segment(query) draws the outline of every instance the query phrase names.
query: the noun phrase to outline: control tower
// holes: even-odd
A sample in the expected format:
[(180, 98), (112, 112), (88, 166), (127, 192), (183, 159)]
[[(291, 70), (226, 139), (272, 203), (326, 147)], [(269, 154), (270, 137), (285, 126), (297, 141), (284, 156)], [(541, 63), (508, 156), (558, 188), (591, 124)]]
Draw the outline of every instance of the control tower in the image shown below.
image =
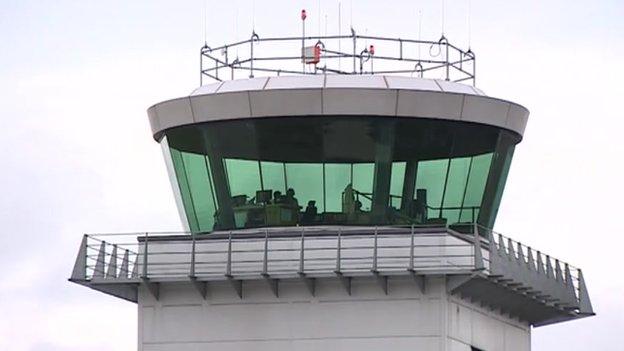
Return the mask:
[(581, 269), (493, 231), (515, 147), (522, 139), (529, 112), (520, 104), (488, 96), (475, 86), (475, 54), (452, 45), (446, 38), (434, 41), (362, 36), (353, 31), (349, 35), (264, 38), (255, 33), (247, 40), (218, 47), (201, 47), (201, 85), (189, 95), (155, 104), (147, 110), (154, 137), (162, 149), (185, 232), (84, 235), (70, 281), (138, 304), (138, 349), (146, 351), (191, 350), (364, 350), (529, 351), (532, 328), (594, 315)]

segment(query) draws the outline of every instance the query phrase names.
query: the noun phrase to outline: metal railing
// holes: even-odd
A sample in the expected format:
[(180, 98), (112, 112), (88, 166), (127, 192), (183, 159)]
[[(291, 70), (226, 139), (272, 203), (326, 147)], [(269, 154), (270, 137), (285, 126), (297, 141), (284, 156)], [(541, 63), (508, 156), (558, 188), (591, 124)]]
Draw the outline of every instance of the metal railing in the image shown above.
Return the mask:
[[(136, 284), (145, 284), (158, 299), (157, 282), (192, 280), (205, 293), (205, 284), (209, 281), (230, 281), (242, 298), (242, 280), (266, 279), (270, 284), (274, 293), (278, 297), (277, 281), (281, 279), (304, 279), (313, 295), (315, 278), (338, 277), (350, 294), (350, 282), (353, 277), (375, 276), (387, 293), (388, 277), (410, 274), (419, 282), (427, 275), (440, 275), (459, 278), (459, 284), (450, 290), (459, 289), (467, 280), (478, 279), (493, 283), (506, 291), (512, 291), (519, 296), (557, 311), (570, 318), (594, 315), (581, 270), (569, 264), (474, 223), (471, 230), (461, 233), (446, 227), (389, 226), (377, 227), (292, 227), (255, 229), (199, 234), (175, 232), (110, 234), (84, 234), (71, 280), (131, 301), (136, 301)], [(541, 320), (536, 316), (535, 325), (551, 323), (551, 319)], [(479, 287), (463, 293), (479, 294)]]
[(183, 278), (191, 276), (215, 279), (230, 276), (236, 276), (248, 278), (264, 275), (321, 275), (338, 271), (353, 274), (381, 271), (388, 273), (415, 270), (422, 272), (464, 272), (472, 270), (478, 264), (475, 259), (475, 243), (464, 236), (454, 237), (443, 228), (415, 232), (415, 228), (375, 228), (373, 236), (351, 228), (333, 228), (329, 230), (316, 230), (303, 227), (288, 229), (289, 233), (266, 230), (245, 231), (243, 235), (234, 233), (201, 235), (186, 233), (85, 234), (85, 279), (128, 279)]
[[(215, 47), (204, 45), (200, 51), (200, 85), (204, 84), (204, 77), (214, 81), (233, 80), (237, 78), (253, 78), (257, 76), (324, 74), (358, 75), (367, 74), (401, 75), (441, 79), (456, 82), (470, 81), (475, 86), (476, 78), (476, 56), (470, 49), (463, 50), (452, 44), (443, 35), (438, 41), (433, 41), (360, 35), (352, 29), (350, 35), (303, 36), (298, 37), (262, 37), (254, 31), (249, 39)], [(310, 46), (317, 47), (320, 55), (317, 62), (313, 64), (306, 64), (305, 48)], [(341, 48), (349, 47), (348, 51)]]
[(589, 301), (586, 288), (581, 269), (561, 260), (521, 243), (483, 226), (477, 225), (478, 230), (488, 239), (491, 265), (491, 275), (514, 281), (521, 282), (525, 285), (539, 287), (545, 292), (549, 292), (551, 297), (564, 305), (577, 310), (585, 308), (581, 304)]

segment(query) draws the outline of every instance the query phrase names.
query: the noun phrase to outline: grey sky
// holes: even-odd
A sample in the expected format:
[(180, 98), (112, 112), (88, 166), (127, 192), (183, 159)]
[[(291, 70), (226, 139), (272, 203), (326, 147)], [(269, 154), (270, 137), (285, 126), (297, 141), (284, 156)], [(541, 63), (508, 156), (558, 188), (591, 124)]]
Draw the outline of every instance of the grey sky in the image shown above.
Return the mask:
[[(187, 94), (198, 85), (198, 51), (204, 40), (204, 6), (208, 4), (207, 40), (212, 45), (250, 36), (253, 11), (259, 35), (299, 35), (299, 13), (303, 6), (308, 10), (313, 34), (317, 31), (318, 1), (254, 1), (141, 1), (1, 1), (0, 6), (0, 98), (2, 128), (0, 155), (0, 350), (127, 350), (136, 347), (136, 306), (67, 282), (82, 232), (178, 230), (180, 226), (159, 146), (151, 139), (145, 110), (153, 103)], [(491, 95), (519, 102), (532, 110), (527, 131), (516, 153), (496, 227), (499, 232), (583, 268), (597, 317), (533, 330), (533, 350), (620, 350), (624, 340), (624, 281), (620, 269), (624, 242), (621, 226), (624, 170), (620, 161), (624, 151), (622, 101), (624, 94), (624, 3), (620, 1), (500, 1), (472, 0), (471, 43), (479, 61), (477, 86)], [(408, 37), (418, 36), (417, 10), (422, 9), (422, 38), (437, 39), (441, 31), (441, 1), (347, 1), (342, 1), (344, 32), (348, 27), (353, 2), (353, 26), (361, 33)], [(453, 43), (468, 47), (467, 0), (446, 0), (445, 33)], [(329, 31), (337, 31), (337, 0), (321, 0), (322, 14), (327, 14)]]

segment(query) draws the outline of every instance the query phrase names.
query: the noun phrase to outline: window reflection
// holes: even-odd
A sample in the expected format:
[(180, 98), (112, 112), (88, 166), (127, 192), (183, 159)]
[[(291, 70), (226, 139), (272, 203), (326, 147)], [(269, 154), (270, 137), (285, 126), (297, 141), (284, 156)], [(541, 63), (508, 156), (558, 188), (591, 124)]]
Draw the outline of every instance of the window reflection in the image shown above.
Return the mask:
[(166, 132), (173, 167), (189, 226), (193, 232), (274, 226), (319, 225), (457, 225), (477, 222), (488, 227), (493, 226), (515, 145), (520, 138), (514, 133), (483, 125), (426, 119), (395, 119), (368, 117), (338, 117), (322, 117), (272, 118), (208, 123), (175, 128)]

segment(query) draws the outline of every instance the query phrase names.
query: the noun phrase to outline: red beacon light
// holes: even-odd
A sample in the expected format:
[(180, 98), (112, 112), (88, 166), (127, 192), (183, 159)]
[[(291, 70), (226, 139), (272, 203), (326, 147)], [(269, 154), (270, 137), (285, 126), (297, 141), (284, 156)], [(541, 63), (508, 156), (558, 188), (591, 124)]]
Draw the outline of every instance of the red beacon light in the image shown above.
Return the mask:
[(302, 9), (301, 12), (301, 18), (304, 22), (307, 17), (307, 14), (305, 9)]
[(369, 48), (369, 53), (372, 55), (376, 54), (375, 53), (375, 49), (374, 45), (370, 45)]

